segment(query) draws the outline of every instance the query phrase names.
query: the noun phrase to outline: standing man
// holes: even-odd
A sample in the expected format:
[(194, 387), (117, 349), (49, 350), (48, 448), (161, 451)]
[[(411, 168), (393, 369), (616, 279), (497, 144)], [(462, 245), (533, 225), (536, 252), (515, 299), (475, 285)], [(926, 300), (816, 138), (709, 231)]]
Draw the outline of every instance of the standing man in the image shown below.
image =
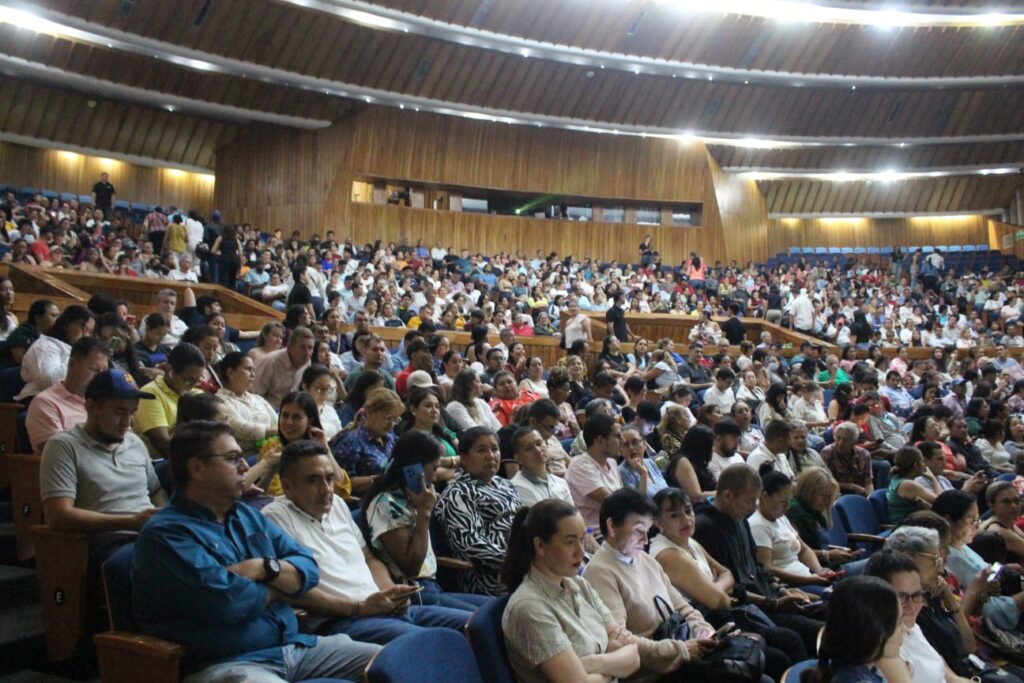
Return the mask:
[(800, 334), (813, 335), (814, 327), (814, 305), (809, 296), (806, 288), (802, 288), (797, 296), (790, 305), (789, 309), (790, 317), (790, 327)]
[(98, 182), (94, 184), (92, 190), (94, 205), (97, 209), (102, 210), (104, 218), (108, 220), (112, 219), (112, 209), (116, 194), (115, 188), (109, 181), (109, 174), (106, 172), (102, 172)]

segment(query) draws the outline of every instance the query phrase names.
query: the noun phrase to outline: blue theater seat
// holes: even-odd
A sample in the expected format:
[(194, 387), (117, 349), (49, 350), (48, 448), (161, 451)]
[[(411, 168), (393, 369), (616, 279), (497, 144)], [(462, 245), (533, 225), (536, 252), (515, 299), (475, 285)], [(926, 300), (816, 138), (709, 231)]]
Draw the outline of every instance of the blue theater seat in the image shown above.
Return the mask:
[[(387, 644), (374, 658), (366, 669), (365, 676), (366, 683), (434, 683), (438, 681), (449, 681), (463, 683), (483, 683), (484, 679), (481, 675), (467, 641), (461, 634), (450, 629), (432, 628), (401, 636)], [(489, 675), (486, 680), (495, 680)]]
[(501, 623), (503, 614), (510, 598), (506, 596), (492, 600), (476, 610), (466, 626), (466, 634), (477, 663), (481, 676), (490, 683), (515, 683), (515, 676), (509, 664)]

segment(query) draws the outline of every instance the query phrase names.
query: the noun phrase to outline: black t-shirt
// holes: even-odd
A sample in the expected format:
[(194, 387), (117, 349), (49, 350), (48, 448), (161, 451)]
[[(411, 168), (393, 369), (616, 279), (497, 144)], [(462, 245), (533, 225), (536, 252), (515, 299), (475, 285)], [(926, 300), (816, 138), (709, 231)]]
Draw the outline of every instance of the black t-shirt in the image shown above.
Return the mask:
[(738, 317), (732, 316), (722, 326), (722, 330), (731, 345), (739, 345), (746, 337), (746, 327)]
[(110, 208), (115, 191), (114, 186), (108, 182), (98, 181), (93, 188), (93, 192), (96, 196), (96, 203), (98, 208)]
[(624, 311), (616, 305), (612, 305), (606, 312), (606, 322), (611, 328), (616, 338), (623, 342), (628, 339), (627, 325)]
[(312, 295), (307, 285), (300, 283), (295, 283), (291, 291), (288, 296), (286, 303), (287, 307), (297, 304), (303, 305), (312, 303)]

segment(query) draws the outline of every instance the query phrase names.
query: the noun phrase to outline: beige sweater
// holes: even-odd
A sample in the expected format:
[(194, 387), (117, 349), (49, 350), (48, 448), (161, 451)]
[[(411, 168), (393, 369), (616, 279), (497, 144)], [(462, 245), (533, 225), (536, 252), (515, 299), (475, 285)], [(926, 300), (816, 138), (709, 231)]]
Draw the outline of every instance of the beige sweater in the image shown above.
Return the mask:
[(641, 670), (630, 680), (650, 680), (658, 678), (657, 674), (672, 672), (689, 659), (689, 653), (683, 642), (671, 640), (654, 641), (649, 638), (663, 621), (657, 612), (654, 601), (656, 595), (661, 596), (673, 609), (684, 617), (691, 629), (691, 633), (697, 633), (703, 628), (714, 630), (672, 584), (658, 562), (646, 553), (640, 553), (630, 564), (606, 543), (597, 552), (584, 570), (583, 576), (596, 591), (616, 621), (632, 633), (637, 643), (641, 660)]

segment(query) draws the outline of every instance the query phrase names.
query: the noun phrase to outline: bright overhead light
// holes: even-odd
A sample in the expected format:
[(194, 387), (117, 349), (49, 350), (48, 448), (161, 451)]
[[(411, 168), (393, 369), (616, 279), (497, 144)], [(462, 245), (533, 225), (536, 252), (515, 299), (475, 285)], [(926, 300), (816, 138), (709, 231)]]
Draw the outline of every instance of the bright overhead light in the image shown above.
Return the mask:
[(692, 13), (736, 14), (786, 22), (851, 24), (889, 28), (922, 27), (978, 27), (1019, 25), (1024, 24), (1024, 14), (993, 12), (948, 12), (935, 11), (922, 7), (908, 7), (904, 9), (875, 9), (855, 7), (848, 4), (791, 0), (719, 0), (711, 4), (704, 0), (656, 0), (662, 4)]
[(766, 181), (773, 180), (809, 180), (829, 182), (892, 182), (924, 178), (936, 178), (960, 176), (982, 176), (1016, 174), (1024, 163), (1011, 166), (990, 167), (972, 166), (948, 167), (937, 169), (910, 171), (899, 171), (895, 169), (888, 169), (884, 171), (851, 171), (843, 169), (835, 171), (806, 170), (802, 169), (746, 169), (725, 167), (725, 172), (737, 173), (754, 180)]

